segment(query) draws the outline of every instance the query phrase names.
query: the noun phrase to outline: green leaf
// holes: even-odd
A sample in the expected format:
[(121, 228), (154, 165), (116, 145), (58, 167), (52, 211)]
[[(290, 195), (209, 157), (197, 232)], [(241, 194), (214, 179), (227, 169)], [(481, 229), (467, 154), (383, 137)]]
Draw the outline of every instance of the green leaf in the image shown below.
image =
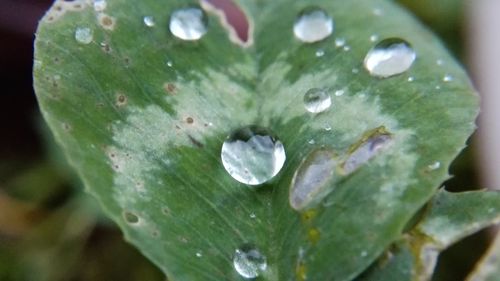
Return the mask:
[(416, 228), (418, 232), (433, 240), (431, 242), (441, 249), (447, 247), (461, 239), (490, 225), (495, 224), (500, 222), (500, 192), (496, 191), (476, 191), (457, 193), (450, 193), (442, 189), (436, 196), (430, 204), (429, 210), (423, 219)]
[[(473, 130), (478, 108), (478, 100), (465, 73), (433, 36), (407, 13), (390, 1), (381, 0), (331, 1), (237, 1), (252, 23), (250, 46), (244, 47), (230, 39), (228, 29), (213, 11), (209, 13), (207, 34), (199, 41), (181, 41), (168, 31), (168, 21), (172, 11), (186, 6), (185, 1), (154, 1), (108, 0), (105, 10), (98, 11), (83, 1), (57, 1), (40, 23), (35, 44), (35, 88), (44, 117), (90, 193), (99, 199), (106, 212), (120, 227), (128, 239), (174, 280), (237, 280), (241, 278), (231, 264), (235, 250), (250, 242), (267, 258), (267, 267), (258, 280), (350, 280), (367, 268), (390, 244), (399, 239), (406, 223), (434, 194), (437, 186), (448, 177), (447, 168)], [(220, 160), (221, 144), (232, 131), (251, 124), (270, 128), (284, 144), (287, 158), (283, 170), (271, 181), (259, 187), (249, 187), (234, 180), (225, 170)], [(295, 171), (306, 156), (321, 147), (331, 151), (337, 167), (313, 201), (300, 213), (289, 205), (289, 191)], [(380, 38), (402, 37), (412, 45), (418, 57), (412, 67), (403, 74), (384, 79), (372, 77), (363, 67), (364, 57), (374, 45), (373, 36)], [(295, 19), (302, 10), (311, 6), (321, 7), (334, 18), (335, 33), (321, 42), (309, 44), (297, 40), (292, 31)], [(304, 109), (303, 96), (311, 88), (326, 89), (334, 102), (329, 111), (312, 115)], [(366, 157), (363, 153), (383, 134), (388, 145)], [(153, 16), (155, 23), (153, 28), (143, 24), (143, 16)], [(324, 56), (315, 56), (319, 49)], [(452, 81), (444, 82), (446, 74)]]
[[(407, 280), (430, 280), (440, 251), (444, 249), (463, 238), (481, 229), (500, 222), (500, 191), (477, 191), (457, 193), (451, 193), (442, 189), (428, 205), (418, 225), (392, 247), (364, 274), (360, 280), (396, 280), (400, 281)], [(489, 276), (494, 276), (495, 256), (498, 252), (498, 245), (494, 244), (487, 255), (483, 259), (482, 263), (477, 267), (470, 280), (485, 280)], [(484, 279), (472, 279), (474, 278), (486, 278)]]

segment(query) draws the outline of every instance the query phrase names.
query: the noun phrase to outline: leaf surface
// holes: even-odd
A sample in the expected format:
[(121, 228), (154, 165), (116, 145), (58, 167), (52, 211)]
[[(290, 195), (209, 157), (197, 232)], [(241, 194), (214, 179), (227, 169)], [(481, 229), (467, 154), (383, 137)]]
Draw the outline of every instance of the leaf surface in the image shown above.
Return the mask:
[[(187, 6), (185, 0), (153, 1), (108, 0), (105, 9), (94, 9), (90, 1), (57, 1), (40, 23), (35, 44), (35, 88), (44, 117), (90, 193), (97, 197), (107, 213), (121, 228), (127, 238), (174, 280), (240, 280), (232, 261), (236, 249), (247, 243), (254, 244), (267, 259), (267, 268), (257, 280), (351, 280), (365, 269), (393, 242), (399, 238), (406, 223), (434, 194), (438, 185), (448, 177), (446, 168), (461, 149), (474, 128), (478, 100), (464, 71), (450, 56), (435, 37), (392, 1), (378, 0), (330, 1), (237, 1), (251, 23), (251, 45), (245, 48), (231, 40), (227, 28), (215, 13), (209, 12), (208, 33), (199, 41), (181, 41), (167, 29), (171, 12)], [(225, 170), (220, 159), (222, 143), (232, 131), (251, 124), (270, 128), (284, 144), (287, 158), (284, 167), (276, 177), (262, 186), (250, 187), (235, 181)], [(335, 152), (338, 169), (326, 185), (321, 198), (302, 212), (295, 211), (289, 204), (289, 191), (295, 171), (310, 152), (323, 146)], [(363, 67), (364, 56), (375, 44), (370, 38), (381, 38), (401, 37), (412, 45), (418, 57), (408, 72), (387, 79), (374, 78)], [(294, 37), (293, 25), (299, 12), (311, 6), (322, 7), (336, 22), (333, 35), (317, 43), (307, 44)], [(342, 173), (342, 163), (367, 143), (366, 135), (381, 127), (391, 135), (390, 143), (350, 173)], [(311, 114), (304, 109), (304, 93), (312, 88), (326, 89), (333, 100), (331, 109), (319, 114)], [(151, 16), (156, 24), (152, 27), (144, 24), (144, 16)], [(452, 81), (444, 82), (444, 76), (453, 77)]]

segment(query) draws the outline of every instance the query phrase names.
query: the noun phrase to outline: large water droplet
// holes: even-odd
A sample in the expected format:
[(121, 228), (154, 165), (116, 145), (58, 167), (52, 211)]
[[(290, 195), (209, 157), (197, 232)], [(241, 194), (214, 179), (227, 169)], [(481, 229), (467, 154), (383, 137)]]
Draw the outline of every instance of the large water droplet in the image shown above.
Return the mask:
[(242, 183), (250, 185), (258, 185), (268, 181), (274, 177), (282, 168), (286, 158), (284, 146), (268, 129), (256, 126), (247, 126), (232, 133), (222, 145), (221, 157), (223, 165), (226, 170), (233, 178)]
[(330, 108), (331, 104), (332, 104), (330, 95), (324, 90), (322, 89), (316, 88), (312, 88), (306, 92), (303, 99), (305, 108), (308, 111), (312, 113), (319, 113), (324, 111)]
[(195, 6), (188, 7), (176, 10), (171, 14), (169, 28), (172, 34), (177, 37), (183, 40), (197, 40), (201, 38), (207, 31), (208, 19), (206, 14), (200, 7)]
[(336, 163), (334, 159), (335, 154), (329, 149), (322, 148), (313, 151), (306, 156), (297, 169), (293, 177), (289, 193), (289, 200), (291, 207), (297, 210), (301, 210), (315, 202), (317, 202), (323, 198), (330, 191), (326, 187), (333, 177)]
[(416, 58), (416, 54), (410, 44), (404, 40), (399, 38), (388, 38), (390, 39), (385, 39), (375, 45), (367, 54), (364, 61), (364, 65), (371, 75), (379, 77), (388, 77), (400, 74), (408, 70), (411, 66)]
[(90, 28), (84, 27), (78, 27), (75, 32), (75, 38), (77, 42), (84, 44), (88, 44), (92, 42), (93, 38), (93, 32)]
[(320, 41), (326, 38), (332, 34), (334, 27), (333, 19), (323, 10), (319, 8), (311, 7), (304, 10), (300, 13), (295, 21), (293, 29), (295, 36), (300, 40), (304, 42), (310, 43)]
[(384, 127), (380, 127), (366, 133), (359, 141), (350, 148), (349, 155), (345, 161), (342, 166), (344, 172), (348, 174), (354, 171), (358, 168), (363, 164), (367, 162), (378, 154), (381, 150), (385, 148), (391, 143), (392, 137), (387, 131)]
[(261, 272), (265, 271), (267, 267), (267, 260), (265, 256), (260, 253), (260, 251), (251, 245), (245, 245), (236, 250), (233, 259), (233, 265), (235, 269), (242, 277), (247, 278), (255, 278), (259, 276)]

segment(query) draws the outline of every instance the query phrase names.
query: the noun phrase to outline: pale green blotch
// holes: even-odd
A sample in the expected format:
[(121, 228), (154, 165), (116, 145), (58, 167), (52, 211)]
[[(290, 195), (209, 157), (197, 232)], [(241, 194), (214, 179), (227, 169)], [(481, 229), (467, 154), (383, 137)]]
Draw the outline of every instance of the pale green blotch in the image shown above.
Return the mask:
[[(364, 92), (359, 92), (349, 95), (349, 89), (336, 83), (338, 76), (333, 68), (312, 73), (304, 73), (295, 83), (290, 83), (283, 79), (291, 68), (283, 59), (286, 55), (282, 54), (277, 61), (267, 69), (263, 75), (264, 79), (260, 91), (266, 93), (271, 93), (274, 98), (263, 104), (264, 118), (270, 119), (277, 116), (285, 123), (290, 121), (294, 118), (310, 114), (310, 120), (307, 125), (301, 128), (301, 133), (310, 128), (319, 131), (325, 131), (326, 124), (333, 129), (329, 132), (341, 146), (345, 147), (345, 151), (339, 151), (340, 156), (346, 159), (349, 147), (360, 139), (365, 132), (383, 126), (392, 134), (391, 144), (380, 150), (378, 154), (365, 163), (376, 166), (381, 178), (391, 178), (390, 182), (386, 181), (376, 190), (372, 190), (373, 199), (377, 205), (386, 207), (396, 203), (407, 187), (417, 181), (412, 175), (419, 156), (414, 152), (410, 140), (416, 135), (413, 130), (400, 127), (397, 120), (383, 111), (378, 97), (368, 89)], [(311, 114), (304, 108), (303, 97), (306, 91), (314, 87), (327, 89), (332, 99), (332, 105), (329, 110), (318, 114)], [(340, 96), (335, 96), (335, 91), (343, 89), (346, 93)], [(277, 107), (284, 111), (276, 111)]]
[[(144, 108), (136, 107), (131, 104), (127, 105), (126, 121), (118, 120), (112, 123), (113, 138), (114, 144), (106, 149), (109, 163), (114, 170), (114, 197), (124, 210), (129, 209), (139, 202), (148, 202), (154, 198), (150, 190), (159, 189), (165, 189), (168, 195), (168, 189), (173, 187), (167, 186), (154, 174), (166, 170), (176, 170), (176, 163), (169, 153), (170, 148), (181, 146), (197, 147), (193, 139), (202, 144), (206, 138), (219, 138), (222, 146), (223, 139), (229, 134), (228, 128), (233, 124), (248, 124), (256, 114), (251, 112), (245, 115), (240, 114), (245, 103), (251, 97), (251, 93), (239, 84), (231, 80), (224, 74), (209, 70), (206, 74), (187, 82), (180, 78), (175, 83), (177, 93), (164, 97), (167, 103), (175, 105), (176, 112), (172, 115), (156, 104), (149, 105)], [(189, 117), (191, 122), (186, 121)]]

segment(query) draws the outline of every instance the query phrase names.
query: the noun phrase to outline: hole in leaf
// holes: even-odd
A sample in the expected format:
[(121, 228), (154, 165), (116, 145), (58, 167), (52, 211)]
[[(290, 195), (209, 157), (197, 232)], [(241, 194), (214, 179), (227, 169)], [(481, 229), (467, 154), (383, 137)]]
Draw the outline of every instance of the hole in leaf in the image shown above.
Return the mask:
[(231, 0), (204, 0), (204, 1), (223, 13), (227, 25), (228, 25), (234, 30), (235, 34), (241, 42), (246, 44), (249, 43), (250, 24), (244, 12)]
[(125, 211), (123, 214), (125, 221), (130, 224), (137, 224), (139, 221), (139, 217), (133, 213), (128, 211)]

